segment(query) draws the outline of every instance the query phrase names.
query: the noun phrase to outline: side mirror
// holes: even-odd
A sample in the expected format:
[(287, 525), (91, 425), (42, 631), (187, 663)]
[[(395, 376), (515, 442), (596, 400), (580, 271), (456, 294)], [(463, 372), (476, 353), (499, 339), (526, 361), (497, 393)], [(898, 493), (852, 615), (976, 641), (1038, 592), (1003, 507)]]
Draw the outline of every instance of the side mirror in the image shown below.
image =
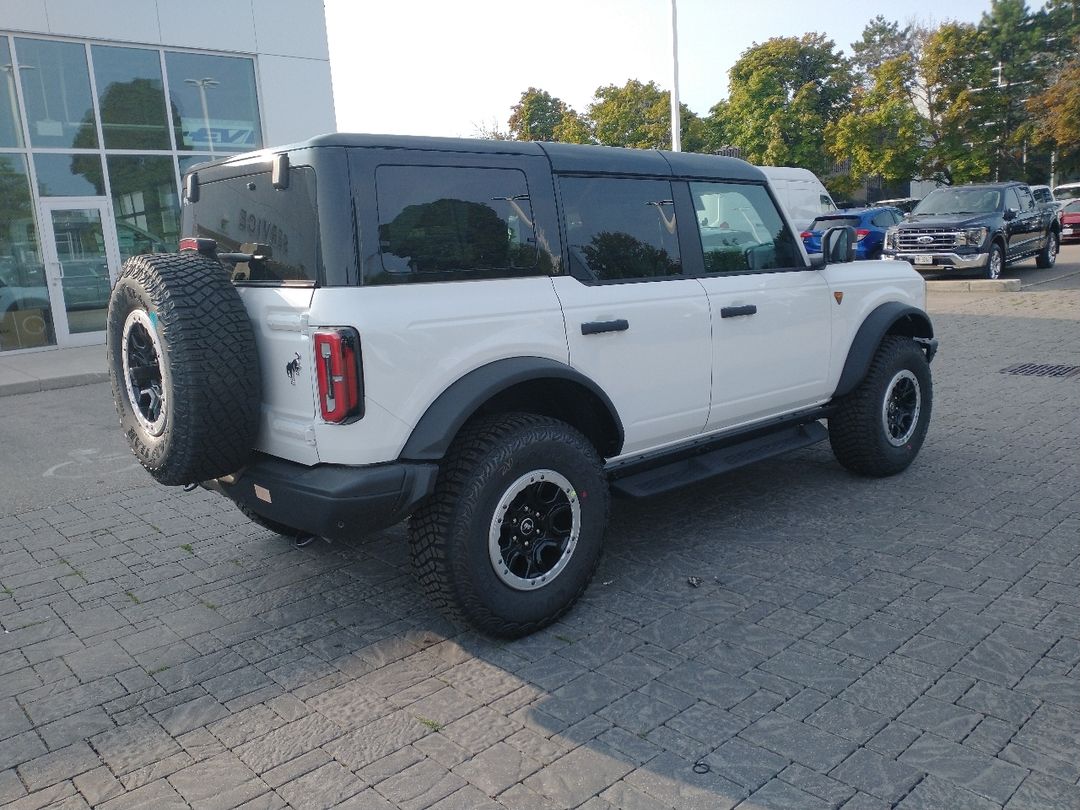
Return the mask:
[(823, 264), (854, 262), (857, 239), (856, 230), (849, 226), (829, 228), (822, 237), (822, 248)]
[(1012, 208), (1006, 208), (1003, 215), (1004, 220), (1009, 221), (1015, 219), (1019, 213), (1018, 209)]

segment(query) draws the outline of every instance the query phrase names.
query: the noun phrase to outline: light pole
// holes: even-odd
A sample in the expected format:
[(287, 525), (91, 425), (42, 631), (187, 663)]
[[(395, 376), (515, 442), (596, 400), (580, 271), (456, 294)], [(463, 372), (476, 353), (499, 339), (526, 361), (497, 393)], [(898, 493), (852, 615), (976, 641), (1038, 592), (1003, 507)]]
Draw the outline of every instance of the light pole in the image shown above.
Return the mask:
[(209, 77), (200, 79), (184, 79), (185, 83), (194, 85), (198, 88), (204, 121), (204, 125), (209, 146), (209, 152), (214, 155), (213, 138), (209, 124), (209, 119), (206, 89), (217, 85), (221, 82)]
[(671, 0), (672, 28), (673, 81), (673, 85), (671, 93), (671, 109), (672, 151), (681, 152), (681, 113), (679, 95), (678, 57), (677, 16), (677, 0)]

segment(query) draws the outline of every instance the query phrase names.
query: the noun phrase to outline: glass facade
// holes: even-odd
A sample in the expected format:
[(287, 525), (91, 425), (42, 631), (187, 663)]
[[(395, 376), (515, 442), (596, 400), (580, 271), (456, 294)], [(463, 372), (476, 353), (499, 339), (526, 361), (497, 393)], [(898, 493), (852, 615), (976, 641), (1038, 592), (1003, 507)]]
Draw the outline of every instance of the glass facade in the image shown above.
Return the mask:
[(262, 147), (263, 138), (253, 58), (129, 45), (116, 45), (0, 32), (0, 225), (0, 351), (99, 341), (108, 296), (103, 294), (122, 261), (136, 254), (175, 250), (179, 228), (179, 182), (181, 174), (195, 164)]

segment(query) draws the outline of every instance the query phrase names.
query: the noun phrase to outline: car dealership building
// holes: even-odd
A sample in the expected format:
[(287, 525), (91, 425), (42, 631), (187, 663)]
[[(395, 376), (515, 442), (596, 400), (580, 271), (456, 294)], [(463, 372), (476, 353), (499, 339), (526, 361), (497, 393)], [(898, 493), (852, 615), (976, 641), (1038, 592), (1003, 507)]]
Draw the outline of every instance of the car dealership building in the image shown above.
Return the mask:
[(323, 0), (68, 0), (0, 0), (0, 353), (103, 343), (108, 292), (123, 260), (134, 254), (176, 250), (180, 216), (179, 178), (192, 165), (226, 155), (299, 140), (336, 129)]

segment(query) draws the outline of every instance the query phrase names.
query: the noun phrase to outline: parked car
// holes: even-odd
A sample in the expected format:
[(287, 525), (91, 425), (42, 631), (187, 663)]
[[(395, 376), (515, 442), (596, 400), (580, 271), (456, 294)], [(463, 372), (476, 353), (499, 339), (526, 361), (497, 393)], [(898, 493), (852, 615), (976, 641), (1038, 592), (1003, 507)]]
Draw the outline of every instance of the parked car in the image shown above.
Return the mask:
[(855, 208), (844, 210), (839, 213), (817, 217), (808, 229), (800, 234), (808, 254), (820, 253), (823, 234), (831, 228), (849, 226), (856, 229), (857, 241), (855, 259), (876, 259), (881, 258), (885, 235), (888, 229), (901, 221), (904, 217), (897, 208), (876, 206), (865, 208)]
[(1065, 202), (1059, 213), (1059, 220), (1061, 228), (1061, 241), (1065, 242), (1080, 241), (1080, 198)]
[(925, 197), (904, 222), (888, 231), (885, 242), (884, 258), (909, 261), (917, 270), (938, 273), (974, 273), (989, 279), (998, 279), (1005, 266), (1035, 256), (1038, 268), (1051, 268), (1056, 261), (1060, 237), (1058, 219), (1048, 206), (1037, 204), (1027, 185), (1016, 182), (1001, 182), (950, 187), (936, 189)]
[(875, 205), (881, 207), (890, 207), (895, 208), (905, 214), (911, 212), (923, 198), (907, 197), (905, 198), (898, 198), (881, 200), (876, 202)]
[(884, 263), (873, 273), (853, 271), (851, 231), (843, 227), (826, 233), (822, 261), (812, 264), (758, 169), (743, 161), (717, 156), (567, 144), (332, 134), (285, 148), (202, 166), (185, 176), (181, 252), (131, 257), (112, 291), (107, 333), (110, 375), (124, 433), (140, 462), (163, 484), (198, 483), (224, 494), (261, 525), (284, 535), (354, 539), (409, 518), (410, 548), (420, 582), (438, 606), (496, 636), (521, 636), (557, 620), (583, 592), (599, 561), (611, 491), (633, 497), (655, 495), (828, 437), (841, 464), (871, 477), (897, 474), (911, 463), (924, 440), (933, 404), (929, 361), (936, 350), (923, 281), (905, 262)]

